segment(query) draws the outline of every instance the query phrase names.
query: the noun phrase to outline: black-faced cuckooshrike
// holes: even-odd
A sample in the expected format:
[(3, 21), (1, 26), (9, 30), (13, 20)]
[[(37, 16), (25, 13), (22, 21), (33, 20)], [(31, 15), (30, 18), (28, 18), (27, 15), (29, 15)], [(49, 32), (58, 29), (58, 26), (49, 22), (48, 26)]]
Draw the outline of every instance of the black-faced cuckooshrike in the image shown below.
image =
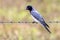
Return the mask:
[(49, 29), (48, 30), (49, 27), (44, 20), (41, 14), (40, 14), (30, 5), (29, 4), (26, 8), (27, 11), (28, 9), (31, 15), (35, 21), (41, 23), (48, 32), (51, 33)]

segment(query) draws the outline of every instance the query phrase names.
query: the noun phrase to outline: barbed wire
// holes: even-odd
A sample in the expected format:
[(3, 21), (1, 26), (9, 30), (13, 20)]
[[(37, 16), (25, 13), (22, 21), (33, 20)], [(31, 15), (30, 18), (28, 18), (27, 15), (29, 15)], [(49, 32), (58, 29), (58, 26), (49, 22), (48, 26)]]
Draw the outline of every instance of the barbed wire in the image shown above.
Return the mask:
[[(32, 22), (27, 22), (29, 21), (25, 22), (19, 22), (21, 21), (16, 22), (10, 21), (12, 22), (2, 22), (4, 21), (0, 22), (1, 23), (34, 23), (38, 24), (39, 23), (34, 21)], [(49, 22), (45, 22), (48, 23), (60, 23), (60, 21), (47, 21)]]

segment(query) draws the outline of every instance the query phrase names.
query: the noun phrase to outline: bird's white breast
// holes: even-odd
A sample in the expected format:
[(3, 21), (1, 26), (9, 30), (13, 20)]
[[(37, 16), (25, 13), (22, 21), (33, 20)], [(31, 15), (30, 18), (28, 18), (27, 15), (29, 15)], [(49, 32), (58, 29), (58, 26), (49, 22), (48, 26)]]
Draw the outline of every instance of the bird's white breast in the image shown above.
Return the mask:
[(34, 21), (39, 23), (39, 21), (31, 15), (31, 17), (32, 17)]

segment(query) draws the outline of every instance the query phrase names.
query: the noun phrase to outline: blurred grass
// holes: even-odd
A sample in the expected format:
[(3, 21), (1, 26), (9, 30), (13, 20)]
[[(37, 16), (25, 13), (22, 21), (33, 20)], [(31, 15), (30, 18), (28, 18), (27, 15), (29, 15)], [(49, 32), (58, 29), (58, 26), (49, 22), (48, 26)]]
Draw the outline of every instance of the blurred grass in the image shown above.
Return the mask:
[(10, 22), (11, 21), (16, 22), (20, 21), (20, 22), (24, 21), (22, 22), (28, 21), (29, 22), (33, 21), (32, 17), (30, 16), (29, 11), (25, 11), (27, 10), (25, 9), (27, 5), (32, 5), (36, 10), (42, 14), (46, 22), (47, 22), (50, 27), (50, 29), (52, 33), (50, 34), (39, 24), (34, 24), (30, 23), (24, 24), (26, 23), (0, 23), (0, 36), (0, 40), (60, 40), (60, 23), (48, 23), (50, 21), (60, 21), (60, 0), (0, 0), (0, 22), (2, 21), (5, 22)]

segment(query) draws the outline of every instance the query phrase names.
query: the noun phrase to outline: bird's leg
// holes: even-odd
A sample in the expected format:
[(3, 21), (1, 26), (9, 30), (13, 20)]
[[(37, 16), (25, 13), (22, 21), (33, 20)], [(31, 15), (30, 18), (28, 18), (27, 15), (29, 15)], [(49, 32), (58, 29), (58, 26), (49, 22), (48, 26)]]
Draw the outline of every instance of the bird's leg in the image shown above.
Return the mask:
[(37, 24), (39, 22), (34, 21), (31, 23), (36, 23)]

